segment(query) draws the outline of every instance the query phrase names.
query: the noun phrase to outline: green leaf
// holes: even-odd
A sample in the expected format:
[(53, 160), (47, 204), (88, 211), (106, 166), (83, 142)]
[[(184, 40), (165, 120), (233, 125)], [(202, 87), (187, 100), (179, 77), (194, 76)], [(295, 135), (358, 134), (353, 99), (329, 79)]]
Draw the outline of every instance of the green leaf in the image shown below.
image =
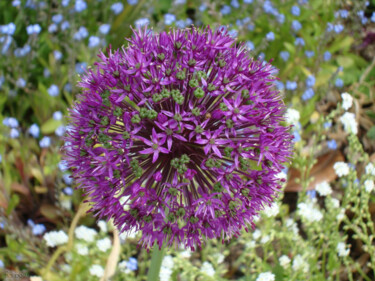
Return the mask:
[(44, 134), (50, 134), (54, 132), (57, 128), (63, 124), (61, 120), (48, 119), (41, 127), (41, 132)]
[(372, 126), (369, 131), (368, 131), (366, 135), (372, 140), (375, 140), (375, 126)]
[(251, 170), (262, 171), (262, 165), (260, 162), (258, 166), (258, 162), (253, 160), (249, 160), (249, 163)]
[(15, 208), (18, 204), (20, 200), (19, 196), (17, 194), (13, 194), (10, 199), (8, 207), (6, 211), (7, 215), (9, 216), (11, 213)]

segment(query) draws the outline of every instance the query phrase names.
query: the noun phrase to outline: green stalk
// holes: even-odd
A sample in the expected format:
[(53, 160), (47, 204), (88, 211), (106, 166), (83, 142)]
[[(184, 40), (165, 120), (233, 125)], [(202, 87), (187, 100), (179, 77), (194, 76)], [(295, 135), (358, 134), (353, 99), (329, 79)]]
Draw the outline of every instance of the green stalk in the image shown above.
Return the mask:
[(164, 253), (164, 245), (161, 250), (159, 250), (159, 246), (156, 244), (155, 243), (152, 255), (150, 268), (149, 268), (147, 281), (158, 281), (159, 279), (159, 274), (162, 261)]

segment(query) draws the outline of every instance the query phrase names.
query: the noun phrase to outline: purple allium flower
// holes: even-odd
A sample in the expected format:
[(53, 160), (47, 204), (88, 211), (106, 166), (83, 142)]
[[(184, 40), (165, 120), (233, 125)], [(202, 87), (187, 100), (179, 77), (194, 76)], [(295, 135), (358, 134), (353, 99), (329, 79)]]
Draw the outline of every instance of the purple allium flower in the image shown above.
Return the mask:
[(281, 126), (286, 108), (279, 93), (275, 88), (274, 68), (270, 63), (258, 61), (250, 57), (245, 43), (239, 45), (225, 30), (197, 29), (173, 30), (159, 34), (145, 28), (134, 33), (128, 46), (116, 51), (109, 50), (107, 54), (99, 53), (100, 60), (94, 68), (89, 68), (79, 84), (82, 90), (74, 107), (70, 111), (70, 127), (65, 138), (65, 159), (79, 188), (83, 189), (92, 203), (92, 210), (99, 218), (111, 217), (121, 232), (142, 231), (141, 242), (147, 249), (156, 243), (160, 246), (165, 245), (181, 244), (194, 250), (207, 239), (218, 238), (225, 240), (239, 235), (241, 230), (254, 226), (253, 217), (266, 205), (270, 205), (280, 189), (278, 174), (283, 168), (283, 163), (290, 161), (292, 146), (290, 127)]

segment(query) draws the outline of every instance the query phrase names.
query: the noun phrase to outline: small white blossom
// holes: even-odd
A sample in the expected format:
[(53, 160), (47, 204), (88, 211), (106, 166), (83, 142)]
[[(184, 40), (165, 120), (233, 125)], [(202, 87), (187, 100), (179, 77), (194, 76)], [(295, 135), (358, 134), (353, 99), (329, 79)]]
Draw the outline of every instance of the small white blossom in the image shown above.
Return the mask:
[(101, 278), (104, 274), (104, 268), (102, 266), (95, 264), (91, 266), (89, 270), (90, 274), (97, 277)]
[(202, 272), (206, 274), (206, 275), (211, 276), (211, 277), (215, 275), (215, 271), (211, 263), (206, 261), (202, 264), (201, 271)]
[(255, 248), (256, 244), (257, 243), (253, 240), (246, 242), (245, 245), (246, 249), (251, 249)]
[(285, 223), (288, 228), (292, 231), (294, 235), (293, 234), (294, 239), (295, 237), (296, 239), (299, 232), (298, 226), (296, 222), (293, 219), (289, 218), (288, 218)]
[(332, 194), (332, 190), (329, 184), (327, 184), (329, 183), (325, 181), (320, 183), (315, 186), (315, 190), (320, 194), (318, 195), (325, 196)]
[(265, 235), (265, 237), (264, 235), (260, 241), (263, 245), (264, 244), (270, 241), (270, 236), (269, 235)]
[(353, 102), (353, 98), (350, 94), (345, 92), (346, 93), (342, 93), (341, 96), (343, 100), (342, 106), (344, 110), (347, 110), (352, 106)]
[(83, 225), (81, 225), (75, 229), (75, 234), (79, 240), (80, 239), (81, 239), (88, 242), (93, 242), (97, 234), (96, 230), (87, 227)]
[(344, 242), (340, 242), (338, 243), (336, 248), (339, 256), (342, 257), (348, 256), (350, 252), (350, 249), (347, 249), (345, 244)]
[(258, 229), (256, 229), (253, 233), (253, 237), (256, 241), (257, 240), (261, 237), (261, 231)]
[(283, 255), (279, 258), (279, 262), (281, 266), (285, 269), (288, 267), (289, 267), (291, 261), (289, 257), (285, 255)]
[(68, 242), (68, 237), (66, 233), (62, 230), (58, 230), (60, 231), (52, 231), (45, 234), (44, 235), (43, 237), (49, 247), (53, 247), (64, 244)]
[(317, 209), (315, 208), (314, 207), (312, 202), (304, 203), (306, 202), (302, 202), (298, 204), (298, 211), (299, 215), (305, 219), (310, 222), (316, 222), (320, 221), (323, 217), (322, 213)]
[(370, 164), (367, 164), (365, 168), (366, 174), (375, 176), (375, 165), (374, 167), (373, 163), (368, 163)]
[(374, 181), (372, 180), (367, 179), (364, 183), (365, 190), (370, 193), (371, 192), (374, 190)]
[(173, 257), (169, 255), (168, 255), (163, 258), (161, 266), (164, 267), (168, 267), (166, 268), (172, 269), (174, 265)]
[(256, 281), (274, 281), (275, 279), (275, 275), (273, 273), (269, 272), (262, 272), (264, 273), (260, 273), (257, 278)]
[(127, 274), (131, 272), (130, 269), (127, 268), (127, 262), (128, 261), (124, 260), (122, 261), (118, 264), (118, 266), (119, 270), (124, 273)]
[(341, 208), (340, 213), (336, 216), (336, 220), (339, 221), (343, 220), (345, 216), (345, 209), (343, 208)]
[(80, 255), (84, 256), (88, 255), (89, 252), (88, 247), (83, 244), (79, 243), (76, 246), (77, 253)]
[(218, 264), (220, 264), (224, 261), (225, 257), (222, 253), (217, 253), (213, 256), (215, 257)]
[(304, 272), (308, 272), (309, 268), (309, 266), (305, 260), (304, 260), (302, 256), (298, 254), (298, 256), (297, 254), (293, 260), (292, 267), (292, 268), (295, 272), (296, 271), (302, 270)]
[(107, 226), (107, 225), (106, 221), (102, 220), (99, 220), (97, 224), (100, 229), (100, 231), (106, 233), (108, 231)]
[(264, 210), (263, 211), (264, 214), (268, 217), (273, 217), (277, 216), (277, 215), (279, 212), (279, 205), (275, 202), (270, 206), (265, 206)]
[(97, 241), (96, 245), (100, 251), (105, 252), (111, 248), (111, 240), (107, 237)]
[(349, 174), (349, 165), (347, 163), (343, 162), (336, 162), (333, 167), (336, 173), (339, 177), (345, 176)]
[(288, 108), (286, 112), (285, 117), (287, 122), (293, 125), (297, 125), (298, 122), (300, 118), (300, 114), (297, 110), (290, 108)]
[(170, 281), (170, 276), (171, 276), (173, 271), (169, 268), (165, 267), (161, 267), (159, 275), (160, 281)]
[(183, 258), (190, 258), (191, 256), (191, 251), (189, 250), (185, 250), (181, 252), (180, 251), (180, 256)]
[(350, 112), (345, 112), (340, 118), (340, 120), (344, 127), (344, 130), (348, 133), (358, 134), (358, 126), (357, 122), (355, 118), (355, 114)]
[(30, 276), (30, 281), (43, 281), (42, 277), (38, 276)]
[(335, 198), (331, 198), (330, 202), (333, 207), (335, 208), (339, 208), (340, 206), (340, 201), (339, 200)]
[(70, 265), (68, 264), (63, 264), (61, 267), (62, 271), (66, 273), (70, 274), (72, 269)]

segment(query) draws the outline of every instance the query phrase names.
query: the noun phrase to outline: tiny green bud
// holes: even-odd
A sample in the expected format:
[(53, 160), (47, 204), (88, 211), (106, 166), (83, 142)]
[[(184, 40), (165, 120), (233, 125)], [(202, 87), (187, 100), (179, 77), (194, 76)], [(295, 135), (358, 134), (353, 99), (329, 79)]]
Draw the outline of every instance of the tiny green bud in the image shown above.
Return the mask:
[(196, 107), (192, 109), (192, 113), (194, 116), (198, 116), (202, 113), (200, 113), (200, 109)]
[(123, 113), (123, 111), (120, 107), (116, 107), (113, 113), (115, 116), (120, 117)]
[(139, 115), (137, 114), (135, 115), (131, 118), (131, 122), (133, 123), (137, 123), (136, 124), (141, 122), (141, 119)]
[(194, 92), (194, 96), (199, 99), (203, 98), (204, 96), (204, 92), (202, 88), (197, 88)]
[(106, 126), (109, 124), (109, 117), (107, 116), (103, 116), (101, 119), (101, 125)]
[(148, 110), (145, 108), (141, 108), (139, 112), (139, 114), (141, 118), (145, 118), (148, 117)]
[(189, 86), (193, 88), (199, 87), (198, 86), (199, 84), (197, 79), (191, 79), (189, 82)]
[(165, 58), (165, 54), (163, 53), (161, 53), (157, 55), (158, 59), (161, 61), (163, 61)]
[(209, 83), (207, 89), (210, 93), (211, 92), (217, 89), (216, 88), (212, 83)]

